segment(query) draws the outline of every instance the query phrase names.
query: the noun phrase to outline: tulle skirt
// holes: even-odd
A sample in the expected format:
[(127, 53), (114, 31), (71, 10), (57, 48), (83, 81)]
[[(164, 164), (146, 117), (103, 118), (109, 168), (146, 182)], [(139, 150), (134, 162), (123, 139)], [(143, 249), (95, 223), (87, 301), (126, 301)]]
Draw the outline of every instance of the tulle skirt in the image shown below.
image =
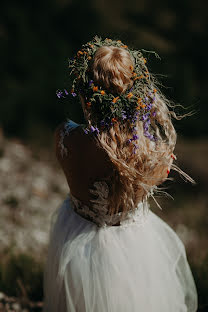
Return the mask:
[(58, 210), (56, 220), (52, 229), (45, 275), (45, 296), (44, 311), (51, 312), (148, 312), (195, 312), (197, 308), (197, 295), (194, 282), (186, 256), (184, 246), (173, 230), (150, 210), (143, 223), (139, 219), (120, 226), (108, 226), (99, 228), (93, 223), (83, 218), (74, 211), (69, 196)]

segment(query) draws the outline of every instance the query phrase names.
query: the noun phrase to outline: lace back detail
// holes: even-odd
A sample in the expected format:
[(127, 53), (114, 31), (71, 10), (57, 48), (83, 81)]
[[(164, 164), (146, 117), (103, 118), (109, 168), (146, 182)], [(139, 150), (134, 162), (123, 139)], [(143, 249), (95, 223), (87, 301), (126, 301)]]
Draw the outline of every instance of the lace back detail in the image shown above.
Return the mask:
[[(134, 210), (130, 210), (124, 217), (121, 212), (113, 215), (109, 215), (109, 189), (108, 184), (104, 181), (98, 181), (94, 182), (93, 187), (89, 190), (92, 195), (94, 195), (94, 199), (90, 200), (91, 204), (88, 206), (84, 204), (70, 193), (70, 197), (74, 211), (84, 218), (94, 223), (100, 227), (110, 226), (120, 224), (120, 226), (124, 226), (130, 223), (135, 222), (141, 224), (146, 220), (149, 209), (147, 201), (140, 203)], [(64, 138), (69, 135), (72, 130), (80, 126), (80, 125), (76, 123), (69, 119), (64, 125), (63, 129), (60, 133), (60, 139), (59, 144), (61, 156), (63, 157), (68, 155), (68, 150), (64, 144)]]
[(147, 201), (139, 203), (137, 207), (133, 210), (130, 210), (123, 219), (122, 212), (120, 212), (111, 216), (108, 214), (109, 208), (109, 202), (108, 198), (109, 194), (109, 189), (107, 183), (104, 181), (94, 182), (94, 189), (90, 189), (91, 193), (97, 197), (89, 201), (93, 204), (90, 207), (84, 204), (78, 199), (71, 194), (70, 196), (74, 210), (77, 213), (84, 218), (94, 223), (99, 227), (111, 226), (119, 223), (121, 227), (122, 226), (126, 226), (133, 223), (142, 224), (146, 221), (149, 210), (149, 206)]

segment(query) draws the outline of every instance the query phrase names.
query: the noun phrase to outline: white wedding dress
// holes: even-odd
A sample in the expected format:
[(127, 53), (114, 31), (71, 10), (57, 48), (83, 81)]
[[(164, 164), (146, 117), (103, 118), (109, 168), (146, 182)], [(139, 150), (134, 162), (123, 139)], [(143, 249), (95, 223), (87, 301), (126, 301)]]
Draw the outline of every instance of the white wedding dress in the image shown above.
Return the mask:
[[(120, 218), (120, 214), (115, 215), (113, 222), (106, 215), (106, 210), (108, 191), (106, 183), (97, 181), (94, 185), (97, 198), (90, 207), (85, 206), (77, 199), (69, 195), (58, 210), (55, 222), (52, 229), (45, 275), (45, 296), (44, 311), (51, 312), (195, 312), (197, 308), (197, 295), (194, 282), (186, 256), (184, 245), (173, 230), (150, 210), (147, 202), (140, 203), (134, 213), (130, 212), (125, 220), (120, 222), (120, 226), (113, 226), (111, 222), (115, 223)], [(66, 133), (76, 126), (70, 121), (70, 127), (66, 128)]]

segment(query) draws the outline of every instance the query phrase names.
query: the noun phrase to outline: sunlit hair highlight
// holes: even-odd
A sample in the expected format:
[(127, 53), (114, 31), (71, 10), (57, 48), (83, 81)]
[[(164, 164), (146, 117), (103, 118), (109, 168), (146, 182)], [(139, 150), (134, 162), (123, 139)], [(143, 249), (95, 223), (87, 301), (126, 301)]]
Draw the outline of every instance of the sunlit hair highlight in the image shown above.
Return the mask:
[[(155, 117), (150, 117), (151, 126), (155, 134), (155, 141), (151, 141), (144, 133), (144, 125), (142, 121), (138, 119), (136, 123), (138, 138), (135, 143), (137, 146), (136, 150), (132, 144), (127, 144), (127, 142), (132, 135), (130, 121), (123, 123), (115, 122), (110, 128), (99, 132), (96, 138), (99, 146), (105, 150), (114, 168), (112, 175), (112, 183), (109, 183), (110, 191), (110, 198), (109, 213), (112, 215), (122, 210), (123, 218), (129, 210), (135, 209), (140, 201), (145, 201), (150, 195), (154, 198), (153, 193), (162, 191), (157, 187), (168, 178), (168, 171), (171, 169), (178, 171), (187, 179), (192, 182), (195, 182), (174, 164), (172, 157), (176, 142), (176, 132), (172, 123), (171, 117), (176, 115), (173, 111), (173, 107), (157, 88), (157, 94), (155, 95), (154, 106)], [(91, 69), (94, 81), (105, 89), (113, 93), (121, 93), (127, 90), (133, 84), (132, 79), (132, 73), (134, 64), (130, 53), (125, 49), (112, 46), (103, 46), (96, 51)], [(154, 77), (151, 77), (152, 91), (155, 90)], [(86, 110), (86, 118), (88, 118), (87, 108)], [(88, 121), (93, 123), (93, 119)]]
[(133, 61), (128, 51), (124, 49), (118, 47), (112, 46), (103, 46), (98, 49), (95, 54), (93, 63), (92, 68), (95, 82), (107, 90), (113, 93), (122, 93), (126, 91), (128, 87), (132, 86), (133, 82), (131, 78), (132, 77)]

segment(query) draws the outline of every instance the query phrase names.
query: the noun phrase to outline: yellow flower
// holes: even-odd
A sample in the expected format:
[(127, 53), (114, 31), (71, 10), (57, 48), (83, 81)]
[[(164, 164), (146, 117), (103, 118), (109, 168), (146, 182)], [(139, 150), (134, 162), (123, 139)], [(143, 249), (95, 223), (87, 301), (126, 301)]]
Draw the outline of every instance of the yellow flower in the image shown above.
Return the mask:
[(89, 109), (91, 105), (91, 102), (87, 102), (86, 105)]
[(145, 65), (147, 61), (145, 57), (143, 60)]
[(137, 110), (141, 110), (139, 109), (142, 107), (138, 106), (136, 108)]
[(137, 103), (140, 104), (141, 104), (142, 100), (141, 98), (138, 98)]
[(116, 103), (119, 98), (120, 97), (116, 97), (111, 101), (114, 103)]
[(105, 94), (105, 91), (103, 90), (102, 89), (100, 93), (103, 95)]
[(133, 66), (131, 64), (130, 69), (132, 72), (133, 70)]
[(122, 47), (121, 45), (121, 48), (125, 48), (125, 49), (129, 47), (127, 45), (123, 45)]
[(112, 118), (112, 122), (117, 122), (117, 119), (116, 118)]
[(93, 92), (97, 92), (98, 90), (98, 86), (94, 86), (93, 88)]
[(135, 81), (139, 79), (141, 79), (145, 76), (141, 75), (136, 77), (135, 76), (134, 81)]
[(155, 93), (158, 91), (155, 89), (152, 91)]
[(128, 99), (129, 97), (129, 99), (133, 97), (133, 93), (129, 92), (127, 96)]
[(88, 60), (91, 60), (93, 58), (90, 56), (88, 56)]
[(80, 49), (77, 53), (78, 56), (83, 55), (83, 53)]
[(117, 43), (121, 43), (121, 40), (117, 40)]

